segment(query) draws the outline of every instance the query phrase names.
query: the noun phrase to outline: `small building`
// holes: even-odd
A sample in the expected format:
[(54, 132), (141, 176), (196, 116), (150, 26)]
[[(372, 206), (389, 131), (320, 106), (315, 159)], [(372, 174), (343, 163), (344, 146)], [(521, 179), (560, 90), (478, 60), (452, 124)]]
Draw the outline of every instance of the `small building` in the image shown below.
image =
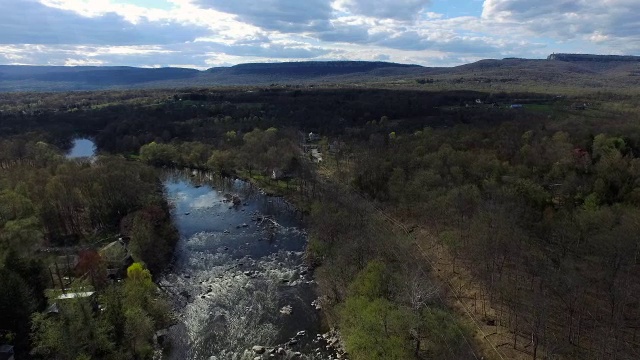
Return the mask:
[(57, 303), (53, 303), (53, 304), (49, 306), (45, 312), (46, 315), (50, 316), (54, 316), (59, 314), (60, 313), (60, 309)]
[(509, 107), (512, 109), (520, 109), (525, 107), (521, 104), (513, 104)]
[(304, 143), (303, 148), (304, 153), (308, 153), (313, 149), (318, 149), (319, 147), (319, 145), (317, 144), (305, 144)]
[(55, 299), (62, 301), (71, 299), (90, 298), (95, 294), (95, 291), (83, 291), (81, 292), (65, 293), (60, 295)]
[(280, 180), (284, 178), (284, 174), (282, 170), (278, 169), (273, 169), (271, 175), (271, 179), (274, 180)]
[(63, 312), (65, 308), (69, 303), (73, 303), (73, 300), (85, 300), (89, 302), (93, 310), (97, 311), (99, 307), (98, 301), (96, 293), (92, 287), (71, 289), (70, 291), (60, 293), (59, 290), (48, 290), (51, 301), (49, 306), (44, 313), (48, 316), (56, 316)]
[(312, 132), (311, 131), (308, 135), (308, 140), (312, 142), (317, 141), (319, 141), (321, 139), (320, 135), (316, 134)]
[(311, 155), (314, 162), (319, 163), (323, 161), (323, 159), (322, 155), (319, 151), (318, 149), (312, 149), (311, 151)]
[(14, 360), (14, 347), (10, 345), (0, 345), (0, 360)]
[(106, 264), (108, 277), (114, 279), (123, 277), (127, 267), (133, 263), (132, 257), (124, 241), (125, 240), (118, 240), (108, 244), (99, 251), (100, 256)]

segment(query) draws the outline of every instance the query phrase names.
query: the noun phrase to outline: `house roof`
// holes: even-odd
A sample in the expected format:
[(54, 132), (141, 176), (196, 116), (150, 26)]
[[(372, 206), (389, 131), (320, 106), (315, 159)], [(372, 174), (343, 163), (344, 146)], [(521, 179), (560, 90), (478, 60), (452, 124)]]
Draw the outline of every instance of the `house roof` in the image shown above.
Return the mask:
[(0, 353), (13, 353), (14, 346), (8, 345), (4, 344), (6, 345), (0, 345)]
[(80, 292), (63, 294), (58, 297), (57, 296), (57, 300), (62, 300), (80, 298), (84, 298), (92, 296), (95, 292), (93, 291), (89, 291), (85, 292)]
[(123, 243), (119, 241), (115, 241), (110, 243), (104, 247), (99, 251), (100, 255), (106, 260), (110, 262), (120, 262), (125, 260), (129, 255), (127, 247)]
[(47, 314), (59, 314), (60, 310), (57, 303), (53, 303), (46, 311)]

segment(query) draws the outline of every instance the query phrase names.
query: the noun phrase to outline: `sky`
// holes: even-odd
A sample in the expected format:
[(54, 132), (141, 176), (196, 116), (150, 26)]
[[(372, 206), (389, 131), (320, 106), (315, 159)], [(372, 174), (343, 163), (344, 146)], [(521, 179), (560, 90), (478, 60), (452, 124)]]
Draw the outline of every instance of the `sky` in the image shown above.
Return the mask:
[(171, 66), (203, 69), (249, 62), (266, 62), (344, 60), (386, 61), (434, 66), (453, 66), (488, 58), (522, 57), (527, 58), (543, 58), (555, 52), (640, 55), (640, 0), (273, 0), (0, 0), (0, 64), (49, 65), (74, 65), (162, 67)]

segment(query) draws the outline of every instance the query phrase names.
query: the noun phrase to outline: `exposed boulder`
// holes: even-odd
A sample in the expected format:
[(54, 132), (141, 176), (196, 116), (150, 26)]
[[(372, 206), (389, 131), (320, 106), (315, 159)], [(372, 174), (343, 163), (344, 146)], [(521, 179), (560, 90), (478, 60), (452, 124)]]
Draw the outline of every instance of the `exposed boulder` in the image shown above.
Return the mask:
[(266, 350), (265, 347), (256, 345), (252, 347), (252, 351), (257, 354), (261, 354), (265, 353)]

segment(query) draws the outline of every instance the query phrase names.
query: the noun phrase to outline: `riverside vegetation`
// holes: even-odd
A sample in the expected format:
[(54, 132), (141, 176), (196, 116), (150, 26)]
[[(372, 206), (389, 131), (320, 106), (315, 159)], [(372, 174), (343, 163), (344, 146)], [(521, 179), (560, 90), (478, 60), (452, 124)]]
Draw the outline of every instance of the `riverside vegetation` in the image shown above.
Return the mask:
[[(15, 139), (0, 140), (3, 157), (0, 177), (0, 342), (15, 345), (17, 358), (78, 359), (98, 358), (121, 359), (150, 356), (153, 350), (152, 343), (154, 332), (171, 324), (170, 309), (157, 292), (148, 269), (159, 272), (170, 258), (173, 244), (178, 239), (168, 217), (168, 209), (161, 193), (160, 183), (155, 170), (141, 163), (131, 162), (116, 156), (100, 156), (94, 162), (67, 160), (57, 148), (42, 141)], [(129, 238), (128, 246), (135, 260), (142, 262), (131, 265), (123, 282), (113, 282), (107, 278), (107, 260), (97, 251), (104, 245), (116, 239), (119, 233)], [(73, 294), (97, 292), (95, 296), (74, 298)], [(59, 300), (65, 294), (70, 295), (67, 300)]]
[[(339, 328), (349, 359), (470, 358), (636, 358), (639, 347), (636, 331), (639, 318), (637, 266), (640, 188), (637, 156), (640, 140), (637, 97), (622, 93), (585, 94), (572, 97), (547, 93), (424, 92), (419, 90), (301, 89), (204, 89), (183, 92), (147, 91), (2, 96), (0, 117), (3, 197), (2, 232), (3, 266), (2, 295), (0, 316), (14, 316), (2, 321), (7, 339), (36, 357), (85, 358), (152, 357), (152, 333), (171, 322), (166, 308), (143, 268), (136, 264), (123, 284), (95, 285), (105, 312), (93, 313), (81, 302), (68, 307), (68, 321), (49, 320), (38, 312), (45, 310), (45, 289), (53, 287), (46, 275), (47, 254), (35, 250), (78, 243), (90, 245), (102, 236), (127, 230), (134, 257), (156, 274), (165, 265), (175, 238), (152, 166), (193, 167), (249, 179), (270, 192), (288, 197), (305, 215), (311, 237), (305, 258), (314, 269), (327, 326)], [(60, 153), (75, 135), (92, 136), (103, 154), (93, 164), (62, 160)], [(88, 336), (70, 343), (55, 337), (59, 325), (70, 334), (86, 328)], [(322, 155), (322, 162), (303, 148), (311, 146)], [(21, 300), (40, 293), (38, 305)], [(322, 136), (309, 142), (309, 131)]]

